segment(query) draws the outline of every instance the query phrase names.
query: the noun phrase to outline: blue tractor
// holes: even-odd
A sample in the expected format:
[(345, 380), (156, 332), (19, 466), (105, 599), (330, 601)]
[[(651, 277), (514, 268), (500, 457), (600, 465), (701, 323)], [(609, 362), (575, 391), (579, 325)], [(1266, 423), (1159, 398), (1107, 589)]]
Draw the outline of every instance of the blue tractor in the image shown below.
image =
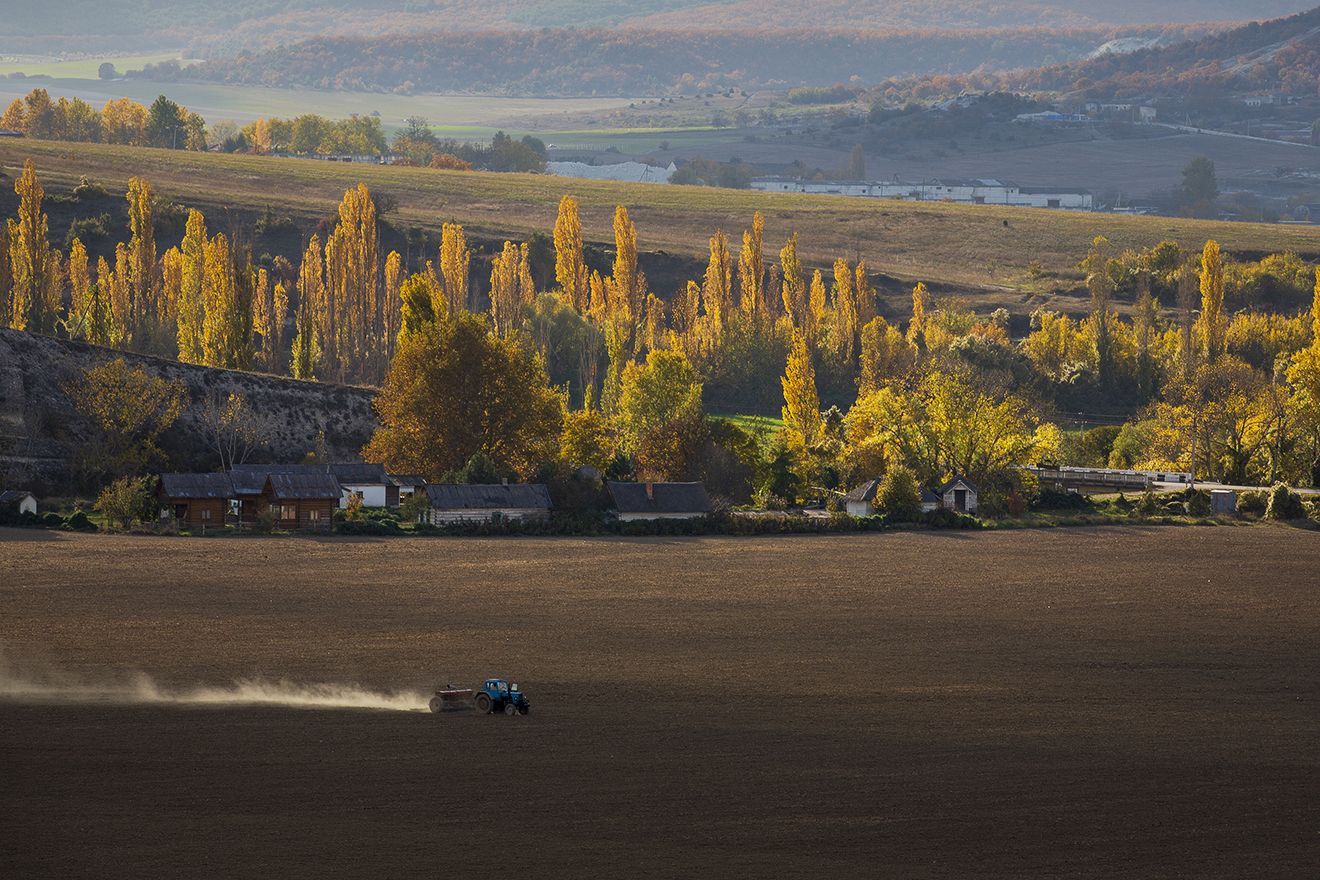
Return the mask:
[(502, 713), (506, 715), (527, 715), (530, 710), (530, 702), (516, 683), (511, 684), (503, 679), (493, 678), (485, 681), (475, 694), (474, 703), (476, 710), (482, 714)]

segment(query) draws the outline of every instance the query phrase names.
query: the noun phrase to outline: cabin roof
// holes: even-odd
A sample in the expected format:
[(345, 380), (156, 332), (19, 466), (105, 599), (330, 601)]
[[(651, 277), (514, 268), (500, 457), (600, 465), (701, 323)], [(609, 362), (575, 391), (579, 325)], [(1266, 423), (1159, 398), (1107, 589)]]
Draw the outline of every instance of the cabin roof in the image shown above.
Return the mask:
[(234, 487), (229, 475), (225, 473), (168, 473), (161, 475), (160, 494), (170, 498), (185, 499), (228, 499), (234, 496)]
[(425, 488), (431, 508), (442, 510), (550, 509), (552, 505), (547, 485), (539, 484), (429, 484)]
[(607, 486), (616, 510), (622, 513), (708, 513), (713, 509), (703, 484), (699, 482), (671, 483), (609, 482)]
[(267, 485), (272, 496), (278, 500), (320, 500), (324, 499), (337, 500), (341, 497), (342, 491), (339, 481), (335, 476), (325, 473), (272, 473), (267, 478)]

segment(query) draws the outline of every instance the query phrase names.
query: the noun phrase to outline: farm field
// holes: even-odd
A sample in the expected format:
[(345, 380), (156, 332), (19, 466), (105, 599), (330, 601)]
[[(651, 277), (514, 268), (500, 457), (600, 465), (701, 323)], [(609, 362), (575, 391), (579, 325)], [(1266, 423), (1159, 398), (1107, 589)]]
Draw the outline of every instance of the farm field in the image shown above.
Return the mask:
[[(162, 83), (136, 79), (99, 80), (92, 66), (90, 72), (76, 71), (81, 76), (37, 77), (0, 81), (0, 101), (5, 105), (37, 88), (46, 88), (53, 99), (79, 97), (99, 108), (108, 100), (127, 97), (149, 106), (161, 93), (205, 117), (210, 124), (227, 119), (244, 124), (262, 117), (291, 117), (314, 112), (337, 120), (353, 114), (366, 115), (380, 113), (382, 126), (390, 133), (402, 127), (404, 118), (415, 115), (428, 118), (439, 136), (466, 139), (487, 139), (500, 128), (513, 132), (543, 132), (572, 120), (628, 105), (627, 98), (510, 98), (491, 96), (422, 94), (406, 96), (376, 93), (319, 91), (307, 89), (269, 88), (202, 83)], [(11, 66), (23, 70), (21, 62)]]
[(1096, 235), (1105, 235), (1120, 248), (1146, 246), (1171, 238), (1198, 250), (1207, 238), (1217, 238), (1229, 253), (1262, 254), (1292, 249), (1312, 261), (1320, 256), (1320, 227), (1285, 226), (989, 207), (958, 206), (688, 187), (577, 180), (543, 175), (468, 173), (409, 168), (23, 140), (0, 140), (0, 171), (11, 176), (31, 157), (47, 188), (71, 188), (84, 175), (109, 186), (124, 187), (131, 176), (146, 175), (161, 196), (205, 209), (272, 208), (315, 221), (333, 212), (346, 188), (361, 182), (393, 196), (399, 205), (390, 222), (438, 227), (443, 220), (459, 220), (478, 236), (523, 238), (552, 228), (559, 199), (569, 193), (580, 199), (587, 238), (612, 244), (611, 219), (615, 204), (627, 204), (638, 228), (641, 249), (705, 258), (708, 236), (718, 227), (735, 234), (747, 226), (754, 211), (765, 212), (767, 244), (777, 247), (794, 229), (800, 234), (800, 254), (819, 265), (840, 256), (866, 258), (869, 268), (901, 277), (981, 287), (994, 286), (1015, 297), (1041, 289), (1043, 283), (1028, 272), (1034, 261), (1047, 273), (1070, 275)]
[[(21, 73), (28, 77), (43, 77), (64, 79), (97, 80), (100, 64), (110, 62), (120, 71), (141, 68), (145, 65), (179, 59), (179, 52), (130, 55), (89, 55), (84, 57), (67, 59), (37, 56), (0, 56), (0, 76)], [(8, 89), (9, 83), (0, 83), (0, 88)]]
[[(66, 693), (0, 700), (0, 862), (13, 877), (405, 877), (486, 865), (531, 877), (876, 876), (919, 878), (1306, 877), (1320, 856), (1318, 656), (1320, 542), (1314, 533), (1280, 528), (1136, 528), (752, 539), (528, 540), (162, 539), (0, 531), (0, 640), (6, 660), (0, 691), (35, 681)], [(503, 673), (523, 684), (534, 705), (529, 718), (437, 716), (405, 710), (422, 699), (404, 695), (391, 710), (118, 703), (101, 696), (134, 669), (165, 690), (226, 685), (244, 677), (411, 691)]]

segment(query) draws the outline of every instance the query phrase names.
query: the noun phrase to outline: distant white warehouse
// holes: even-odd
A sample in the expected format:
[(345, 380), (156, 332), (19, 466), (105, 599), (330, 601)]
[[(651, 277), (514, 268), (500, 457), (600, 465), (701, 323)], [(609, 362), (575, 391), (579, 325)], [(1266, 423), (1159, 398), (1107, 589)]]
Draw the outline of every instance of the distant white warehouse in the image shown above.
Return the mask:
[(760, 191), (836, 195), (907, 200), (1079, 210), (1094, 210), (1094, 196), (1086, 190), (1065, 190), (1054, 188), (1026, 187), (991, 179), (959, 180), (955, 179), (943, 180), (934, 179), (917, 183), (895, 180), (879, 182), (846, 182), (806, 181), (774, 177), (763, 177), (752, 180), (752, 188)]

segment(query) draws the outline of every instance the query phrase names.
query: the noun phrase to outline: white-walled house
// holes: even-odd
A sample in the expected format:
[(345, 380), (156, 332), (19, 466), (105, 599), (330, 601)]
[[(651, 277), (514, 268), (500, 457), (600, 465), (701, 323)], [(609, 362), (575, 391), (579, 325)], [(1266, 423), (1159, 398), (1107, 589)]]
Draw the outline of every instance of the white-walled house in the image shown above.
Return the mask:
[(36, 515), (38, 511), (37, 500), (31, 493), (19, 490), (0, 491), (0, 508), (9, 508), (19, 515), (25, 514)]
[(491, 522), (496, 520), (509, 521), (542, 520), (548, 518), (552, 504), (547, 485), (539, 484), (428, 484), (424, 489), (430, 506), (423, 515), (423, 521), (434, 526), (467, 523)]
[(354, 495), (361, 496), (363, 507), (374, 508), (396, 507), (399, 502), (398, 486), (385, 471), (384, 466), (379, 464), (340, 463), (327, 465), (323, 468), (339, 480), (342, 490), (339, 506), (342, 510), (347, 507), (350, 498)]

